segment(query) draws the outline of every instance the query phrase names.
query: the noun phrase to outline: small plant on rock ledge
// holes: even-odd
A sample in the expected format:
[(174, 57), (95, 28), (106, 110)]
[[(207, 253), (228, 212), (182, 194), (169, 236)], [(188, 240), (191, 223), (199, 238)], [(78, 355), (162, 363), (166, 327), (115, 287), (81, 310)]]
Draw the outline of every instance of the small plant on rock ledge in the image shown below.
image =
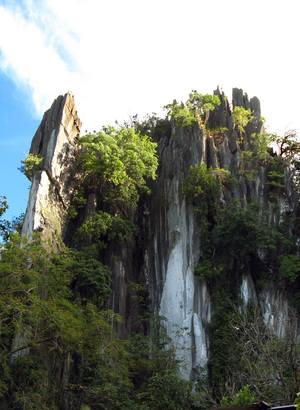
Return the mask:
[(43, 159), (43, 157), (38, 154), (33, 154), (29, 153), (26, 157), (25, 159), (21, 160), (22, 166), (18, 169), (30, 180), (31, 180), (35, 172), (38, 170), (41, 163)]
[(242, 107), (238, 106), (235, 106), (233, 110), (232, 115), (234, 123), (237, 125), (242, 133), (243, 135), (245, 132), (244, 127), (254, 118), (251, 113), (251, 111), (250, 109), (246, 109)]
[(203, 95), (199, 93), (195, 90), (191, 90), (193, 91), (189, 94), (189, 98), (186, 102), (186, 105), (182, 104), (169, 104), (163, 108), (168, 109), (168, 115), (174, 118), (175, 122), (177, 126), (181, 126), (186, 128), (191, 127), (198, 121), (201, 126), (205, 124), (208, 111), (213, 111), (215, 107), (220, 105), (221, 102), (218, 96), (209, 94)]

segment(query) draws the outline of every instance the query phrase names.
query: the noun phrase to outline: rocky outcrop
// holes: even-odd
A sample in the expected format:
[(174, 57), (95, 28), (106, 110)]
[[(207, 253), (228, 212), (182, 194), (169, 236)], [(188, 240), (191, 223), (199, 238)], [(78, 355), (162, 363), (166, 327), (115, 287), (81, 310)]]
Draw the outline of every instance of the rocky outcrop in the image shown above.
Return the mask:
[[(217, 89), (215, 93), (221, 98), (221, 105), (211, 113), (209, 118), (211, 129), (226, 126), (225, 137), (219, 138), (204, 134), (197, 124), (191, 129), (176, 128), (174, 123), (171, 139), (162, 139), (159, 144), (161, 166), (158, 179), (156, 184), (149, 216), (149, 234), (151, 238), (147, 252), (149, 262), (147, 268), (150, 297), (153, 310), (166, 318), (166, 324), (168, 332), (183, 355), (185, 367), (180, 370), (184, 377), (193, 379), (207, 363), (209, 352), (209, 334), (208, 329), (213, 308), (206, 283), (193, 275), (194, 264), (198, 262), (201, 249), (201, 239), (198, 234), (199, 228), (195, 219), (193, 210), (180, 193), (180, 183), (186, 176), (191, 165), (200, 164), (204, 162), (210, 166), (224, 168), (237, 177), (238, 183), (223, 188), (222, 200), (228, 203), (233, 199), (239, 200), (246, 206), (252, 199), (256, 199), (268, 208), (275, 223), (286, 211), (295, 221), (297, 209), (298, 199), (292, 189), (290, 171), (286, 168), (284, 180), (285, 187), (276, 204), (269, 201), (269, 192), (270, 186), (267, 182), (267, 167), (262, 164), (255, 179), (251, 181), (239, 174), (240, 164), (240, 149), (236, 130), (233, 126), (230, 108), (227, 99)], [(280, 337), (286, 333), (284, 324), (288, 315), (289, 299), (283, 290), (279, 290), (275, 283), (268, 283), (260, 294), (256, 292), (250, 272), (243, 279), (240, 292), (245, 304), (251, 301), (260, 306), (266, 323), (274, 329)], [(247, 95), (238, 89), (233, 89), (233, 104), (252, 109), (254, 119), (247, 125), (245, 138), (250, 140), (251, 134), (263, 132), (263, 123), (260, 118), (260, 101), (255, 97), (249, 101)]]
[[(237, 131), (233, 123), (230, 105), (218, 88), (214, 93), (221, 98), (221, 105), (211, 112), (208, 119), (211, 129), (223, 128), (222, 136), (205, 133), (198, 124), (188, 129), (172, 126), (172, 134), (159, 139), (160, 166), (157, 179), (153, 184), (152, 196), (144, 201), (134, 217), (141, 229), (143, 238), (140, 242), (128, 240), (118, 251), (118, 260), (107, 251), (107, 262), (113, 274), (113, 295), (110, 306), (124, 317), (119, 335), (126, 337), (132, 332), (137, 316), (136, 305), (130, 283), (143, 278), (147, 286), (153, 312), (165, 317), (167, 330), (177, 347), (186, 365), (180, 370), (184, 377), (194, 379), (207, 362), (209, 353), (209, 326), (213, 310), (210, 293), (205, 282), (194, 275), (194, 265), (198, 262), (201, 251), (201, 240), (197, 223), (192, 206), (186, 202), (180, 191), (180, 183), (187, 175), (191, 165), (205, 163), (209, 166), (224, 168), (237, 177), (239, 183), (228, 185), (223, 188), (221, 200), (225, 203), (237, 198), (246, 207), (251, 199), (256, 198), (268, 208), (274, 221), (279, 220), (283, 213), (289, 213), (294, 220), (296, 216), (298, 199), (292, 189), (290, 170), (285, 168), (284, 187), (275, 206), (268, 198), (270, 187), (267, 183), (267, 167), (261, 163), (257, 176), (252, 181), (240, 175), (240, 148)], [(79, 135), (81, 124), (77, 114), (72, 95), (67, 94), (58, 98), (45, 114), (42, 122), (33, 139), (30, 152), (43, 157), (40, 169), (34, 174), (22, 233), (28, 235), (34, 231), (41, 230), (55, 243), (55, 231), (66, 239), (67, 212), (73, 188), (73, 178), (76, 172), (74, 144)], [(289, 299), (273, 282), (269, 284), (257, 295), (250, 272), (243, 279), (240, 292), (245, 303), (251, 301), (259, 305), (267, 324), (273, 327), (279, 335), (284, 335), (284, 319), (288, 313)], [(245, 137), (249, 142), (252, 133), (261, 133), (263, 129), (259, 100), (255, 97), (251, 99), (239, 89), (233, 89), (233, 105), (251, 109), (255, 118), (245, 128)], [(85, 219), (95, 208), (96, 198), (90, 196), (84, 214)], [(278, 309), (279, 300), (282, 308)]]
[(81, 122), (78, 116), (75, 105), (73, 95), (69, 93), (64, 96), (59, 96), (53, 103), (50, 109), (45, 112), (43, 119), (32, 141), (30, 153), (40, 155), (43, 159), (39, 167), (39, 170), (34, 173), (30, 190), (28, 204), (24, 221), (22, 233), (28, 236), (33, 232), (38, 231), (42, 231), (47, 238), (50, 238), (53, 243), (56, 243), (55, 234), (63, 235), (64, 228), (66, 224), (67, 212), (73, 187), (73, 177), (76, 171), (75, 162), (75, 149), (74, 145), (80, 134)]

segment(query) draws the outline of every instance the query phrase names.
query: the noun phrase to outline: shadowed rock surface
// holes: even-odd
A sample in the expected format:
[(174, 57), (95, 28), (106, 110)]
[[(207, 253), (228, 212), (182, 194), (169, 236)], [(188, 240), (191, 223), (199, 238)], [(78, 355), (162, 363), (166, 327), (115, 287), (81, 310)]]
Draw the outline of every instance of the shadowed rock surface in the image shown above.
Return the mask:
[(72, 179), (76, 171), (74, 154), (75, 150), (74, 146), (80, 134), (81, 122), (78, 116), (75, 105), (73, 96), (69, 93), (64, 96), (59, 96), (53, 103), (50, 109), (46, 111), (39, 127), (32, 141), (30, 153), (40, 155), (43, 159), (38, 169), (34, 174), (30, 191), (28, 204), (24, 221), (22, 234), (28, 235), (35, 231), (41, 231), (55, 243), (55, 232), (63, 236), (63, 231), (66, 224), (67, 211), (72, 193), (73, 185)]
[[(128, 337), (135, 328), (138, 312), (131, 286), (132, 282), (144, 280), (149, 293), (151, 310), (167, 319), (167, 329), (177, 346), (184, 348), (184, 361), (186, 366), (179, 371), (184, 377), (194, 379), (207, 362), (209, 353), (209, 326), (213, 310), (210, 293), (206, 283), (194, 275), (194, 266), (199, 260), (201, 249), (201, 240), (192, 205), (188, 204), (180, 192), (181, 181), (187, 176), (190, 166), (205, 163), (209, 166), (223, 168), (237, 177), (238, 183), (223, 187), (221, 199), (225, 204), (234, 199), (241, 201), (244, 207), (255, 198), (269, 210), (273, 221), (279, 220), (282, 214), (289, 214), (295, 222), (299, 197), (292, 189), (291, 171), (285, 167), (284, 187), (275, 206), (269, 199), (270, 186), (267, 182), (267, 167), (262, 163), (254, 180), (250, 180), (239, 174), (240, 164), (240, 148), (237, 131), (233, 124), (230, 105), (218, 88), (214, 93), (221, 98), (221, 104), (209, 116), (210, 128), (227, 127), (221, 136), (205, 135), (198, 123), (190, 129), (178, 128), (173, 122), (171, 136), (164, 136), (158, 142), (160, 165), (157, 179), (152, 185), (152, 196), (142, 200), (133, 218), (142, 232), (136, 241), (127, 240), (118, 251), (119, 258), (116, 262), (111, 248), (106, 250), (106, 261), (113, 273), (113, 295), (110, 302), (113, 309), (125, 318), (118, 332), (123, 337)], [(75, 227), (67, 221), (67, 211), (73, 191), (73, 178), (76, 173), (75, 158), (75, 143), (80, 133), (81, 123), (77, 114), (72, 95), (67, 94), (58, 98), (46, 113), (33, 139), (30, 153), (43, 155), (44, 160), (33, 178), (23, 229), (25, 236), (39, 229), (56, 244), (56, 232), (68, 243)], [(273, 282), (268, 283), (258, 295), (253, 282), (250, 270), (243, 279), (240, 291), (241, 297), (246, 304), (250, 301), (260, 306), (266, 323), (273, 327), (280, 337), (285, 334), (284, 324), (288, 314), (289, 300), (287, 294)], [(252, 109), (254, 118), (245, 128), (245, 139), (250, 141), (251, 134), (264, 132), (259, 100), (255, 97), (249, 101), (248, 96), (240, 89), (233, 89), (233, 105)], [(97, 198), (92, 194), (81, 214), (86, 218), (95, 210)], [(174, 333), (174, 325), (185, 331)]]

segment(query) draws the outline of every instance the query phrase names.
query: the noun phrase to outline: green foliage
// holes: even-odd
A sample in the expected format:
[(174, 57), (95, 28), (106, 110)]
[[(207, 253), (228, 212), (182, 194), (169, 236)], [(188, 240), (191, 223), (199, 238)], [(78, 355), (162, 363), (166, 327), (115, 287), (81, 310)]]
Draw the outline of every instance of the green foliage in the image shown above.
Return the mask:
[(284, 187), (283, 183), (284, 171), (284, 162), (282, 157), (280, 156), (276, 156), (272, 158), (272, 159), (269, 163), (267, 169), (268, 173), (267, 174), (267, 183), (269, 186), (269, 190), (268, 195), (271, 200), (277, 200), (279, 196), (279, 194), (282, 190)]
[(193, 113), (189, 108), (178, 104), (171, 106), (172, 117), (173, 117), (177, 125), (182, 126), (188, 128), (192, 127), (197, 121), (197, 120)]
[(136, 208), (140, 192), (150, 193), (150, 191), (146, 184), (146, 179), (150, 178), (155, 180), (158, 161), (156, 154), (156, 150), (157, 144), (151, 141), (149, 137), (136, 134), (132, 128), (116, 130), (112, 127), (107, 127), (97, 134), (90, 134), (80, 138), (79, 143), (82, 149), (79, 159), (82, 167), (85, 172), (85, 181), (88, 186), (95, 189), (98, 187), (104, 202), (108, 202), (111, 208), (125, 206), (132, 209)]
[(281, 182), (281, 181), (285, 174), (279, 173), (276, 171), (269, 171), (267, 175), (268, 177), (269, 182), (267, 183), (274, 186), (283, 188), (284, 186)]
[[(36, 235), (29, 241), (15, 234), (2, 246), (0, 265), (0, 337), (1, 341), (0, 358), (0, 377), (1, 395), (7, 395), (14, 403), (32, 408), (51, 408), (50, 405), (60, 404), (60, 373), (63, 362), (69, 355), (74, 357), (74, 366), (77, 366), (76, 357), (80, 357), (81, 379), (70, 381), (69, 394), (77, 400), (83, 391), (85, 399), (88, 388), (94, 389), (92, 396), (102, 396), (110, 385), (118, 386), (119, 396), (125, 385), (130, 385), (125, 360), (123, 371), (121, 366), (124, 353), (122, 343), (115, 334), (112, 327), (115, 321), (120, 322), (120, 317), (116, 314), (98, 309), (106, 302), (110, 292), (109, 286), (110, 274), (108, 268), (84, 254), (66, 250), (62, 256), (49, 253), (44, 249), (40, 238)], [(46, 357), (52, 357), (56, 366), (53, 371), (53, 381), (48, 378)], [(31, 354), (11, 360), (13, 353), (21, 352), (29, 348)], [(16, 334), (22, 335), (20, 344), (12, 347), (12, 340)], [(98, 376), (92, 372), (95, 364)], [(22, 372), (17, 372), (22, 361)], [(101, 385), (101, 393), (96, 393)], [(87, 397), (87, 402), (92, 399)]]
[(258, 161), (263, 162), (265, 161), (269, 154), (269, 147), (271, 140), (271, 135), (266, 132), (262, 133), (252, 133), (251, 138), (250, 145), (253, 151), (253, 157), (257, 159)]
[(200, 165), (191, 166), (191, 167), (187, 176), (182, 182), (181, 187), (181, 192), (186, 198), (188, 202), (193, 204), (196, 212), (198, 212), (202, 215), (206, 215), (214, 210), (218, 201), (218, 197), (221, 184), (220, 180), (217, 177), (217, 173), (221, 171), (221, 170), (214, 171), (211, 166), (209, 169), (205, 163)]
[(220, 265), (218, 266), (214, 265), (211, 259), (207, 259), (207, 256), (210, 256), (210, 252), (201, 262), (202, 263), (196, 263), (194, 266), (194, 274), (198, 276), (200, 279), (209, 281), (211, 278), (216, 277), (223, 273), (223, 271), (224, 267)]
[(279, 151), (278, 153), (281, 158), (285, 164), (291, 167), (293, 174), (294, 187), (299, 191), (300, 183), (300, 172), (299, 174), (300, 166), (300, 145), (298, 135), (295, 130), (291, 130), (286, 132), (283, 136), (279, 136), (276, 134), (272, 134), (271, 137), (272, 142), (276, 144)]
[(101, 211), (99, 211), (92, 214), (82, 225), (77, 232), (78, 239), (80, 243), (89, 244), (97, 244), (101, 248), (105, 247), (107, 242), (117, 238), (120, 243), (123, 243), (126, 239), (135, 237), (139, 231), (137, 226), (129, 219), (124, 219), (120, 216), (112, 216), (111, 214)]
[[(135, 376), (134, 381), (137, 388), (136, 392), (137, 408), (150, 408), (159, 409), (168, 408), (172, 409), (189, 408), (194, 404), (197, 398), (195, 394), (192, 390), (192, 383), (181, 378), (178, 374), (178, 367), (184, 363), (180, 358), (180, 352), (185, 349), (179, 346), (174, 342), (175, 338), (168, 336), (164, 324), (165, 318), (146, 314), (143, 318), (143, 322), (148, 323), (151, 330), (149, 334), (145, 335), (138, 333), (133, 335), (131, 339), (127, 342), (129, 351), (134, 359), (132, 362), (132, 371)], [(173, 332), (179, 337), (187, 329), (175, 328)], [(151, 358), (149, 361), (149, 354)]]
[[(237, 336), (237, 347), (239, 350), (239, 355), (240, 371), (231, 373), (232, 375), (231, 382), (232, 386), (244, 386), (246, 383), (252, 391), (257, 395), (256, 399), (264, 400), (268, 402), (272, 405), (282, 405), (288, 402), (292, 402), (299, 385), (299, 369), (300, 347), (298, 338), (294, 336), (297, 320), (297, 314), (293, 309), (289, 309), (287, 317), (284, 324), (285, 332), (285, 337), (278, 337), (269, 327), (264, 324), (263, 318), (257, 307), (252, 306), (238, 310), (236, 307), (236, 314), (230, 322), (230, 326), (235, 332)], [(280, 315), (279, 310), (276, 314)]]
[[(1, 341), (0, 358), (1, 374), (5, 375), (1, 379), (2, 395), (8, 393), (9, 385), (14, 393), (23, 397), (27, 388), (25, 382), (20, 379), (14, 379), (15, 375), (10, 366), (10, 360), (13, 353), (21, 352), (25, 349), (44, 349), (48, 351), (54, 350), (61, 354), (67, 351), (73, 346), (78, 346), (76, 340), (78, 329), (78, 317), (74, 314), (70, 299), (71, 294), (68, 287), (72, 277), (65, 267), (65, 261), (56, 255), (49, 255), (42, 246), (40, 237), (35, 235), (30, 242), (24, 238), (20, 238), (18, 234), (11, 234), (10, 240), (3, 244), (1, 249), (0, 272), (0, 335)], [(12, 347), (13, 337), (18, 334), (23, 335), (19, 344)], [(36, 367), (29, 365), (28, 370), (32, 375), (36, 373)], [(47, 322), (47, 327), (42, 326)]]
[[(31, 408), (38, 409), (36, 408), (46, 409), (44, 397), (43, 398), (42, 384), (46, 382), (47, 368), (40, 357), (32, 355), (26, 355), (14, 359), (11, 364), (12, 380), (12, 386), (18, 386), (18, 390), (15, 393), (13, 399), (14, 403), (20, 407), (18, 408)], [(38, 385), (42, 389), (40, 390), (36, 389)]]
[[(205, 280), (212, 292), (212, 298), (214, 305), (214, 312), (212, 316), (210, 355), (208, 366), (208, 381), (214, 392), (214, 397), (220, 397), (224, 385), (229, 382), (231, 375), (239, 372), (240, 366), (237, 343), (238, 336), (229, 325), (236, 314), (234, 306), (239, 303), (239, 291), (242, 277), (250, 271), (257, 287), (261, 286), (265, 281), (271, 277), (289, 281), (298, 279), (299, 260), (295, 252), (295, 245), (293, 239), (287, 239), (279, 229), (274, 226), (270, 225), (268, 215), (258, 203), (249, 204), (247, 209), (242, 208), (239, 203), (233, 203), (228, 207), (219, 207), (213, 218), (209, 221), (202, 220), (200, 231), (201, 249), (201, 258), (194, 268), (195, 273), (200, 279)], [(294, 255), (283, 258), (279, 255)]]
[(234, 203), (228, 208), (224, 208), (220, 211), (217, 223), (214, 229), (215, 245), (220, 247), (227, 253), (229, 257), (233, 257), (237, 260), (249, 261), (257, 251), (263, 253), (266, 251), (273, 253), (277, 251), (277, 243), (281, 240), (284, 244), (286, 240), (283, 235), (278, 232), (274, 227), (270, 226), (267, 220), (267, 215), (264, 215), (263, 211), (260, 205), (256, 203), (251, 203), (246, 210), (242, 208), (236, 203)]
[(176, 410), (183, 409), (191, 409), (195, 401), (194, 395), (192, 390), (193, 386), (192, 382), (183, 379), (174, 372), (165, 372), (163, 373), (155, 373), (151, 376), (138, 394), (138, 398), (142, 405), (143, 406), (138, 408), (153, 409), (172, 409)]
[(43, 159), (39, 154), (33, 154), (29, 153), (24, 160), (21, 160), (22, 166), (18, 169), (30, 180), (31, 180), (35, 172), (38, 170), (41, 163)]
[(78, 211), (83, 208), (86, 204), (87, 200), (84, 196), (84, 187), (82, 186), (80, 186), (74, 195), (72, 199), (72, 202), (68, 210), (68, 217), (69, 215), (70, 219), (74, 219), (78, 214)]
[[(0, 259), (0, 397), (6, 397), (12, 408), (57, 409), (65, 399), (75, 408), (83, 407), (113, 409), (159, 407), (162, 403), (170, 408), (177, 408), (182, 405), (189, 409), (194, 400), (191, 384), (176, 375), (179, 359), (175, 356), (176, 348), (167, 336), (162, 324), (155, 320), (150, 334), (138, 334), (126, 341), (121, 340), (114, 330), (121, 321), (121, 317), (113, 312), (103, 309), (110, 294), (110, 272), (108, 268), (93, 258), (89, 252), (81, 252), (65, 248), (60, 256), (48, 251), (42, 245), (43, 241), (40, 235), (34, 235), (29, 240), (16, 234), (11, 234), (10, 239), (1, 246)], [(65, 365), (70, 369), (70, 376), (67, 385), (63, 385), (62, 376)], [(137, 295), (141, 295), (142, 289), (137, 284), (134, 288)], [(118, 227), (111, 235), (121, 234)]]
[(136, 133), (142, 135), (146, 135), (154, 141), (158, 141), (161, 137), (171, 137), (171, 122), (166, 118), (159, 118), (156, 113), (152, 113), (152, 115), (147, 114), (143, 119), (139, 119), (137, 115), (133, 117), (131, 124), (124, 124), (125, 128), (132, 127)]
[(0, 196), (0, 216), (1, 218), (4, 213), (5, 213), (8, 208), (8, 204), (6, 198), (4, 196)]
[(129, 369), (130, 359), (123, 342), (117, 336), (113, 329), (115, 323), (120, 323), (121, 319), (119, 315), (117, 315), (110, 311), (100, 311), (91, 303), (87, 303), (84, 312), (85, 332), (82, 338), (82, 345), (80, 360), (75, 361), (75, 366), (70, 383), (70, 388), (69, 395), (77, 400), (91, 406), (97, 406), (100, 408), (110, 409), (132, 407), (132, 402), (130, 396), (133, 387)]
[(271, 135), (271, 138), (272, 142), (276, 144), (279, 150), (279, 155), (283, 157), (287, 161), (289, 165), (293, 165), (293, 161), (297, 160), (297, 157), (299, 157), (300, 151), (300, 144), (298, 140), (298, 136), (296, 131), (295, 130), (291, 130), (286, 132), (283, 136), (279, 136), (275, 133)]
[(300, 263), (299, 256), (295, 254), (290, 254), (292, 255), (284, 255), (282, 258), (279, 269), (280, 279), (288, 279), (291, 283), (295, 283), (295, 282), (299, 275), (300, 271)]
[(238, 106), (235, 106), (232, 113), (233, 120), (235, 124), (239, 127), (240, 131), (244, 134), (245, 132), (244, 128), (253, 118), (252, 114), (250, 109), (246, 109), (242, 107)]
[(200, 165), (191, 166), (188, 174), (181, 184), (181, 192), (186, 198), (188, 202), (193, 204), (196, 212), (205, 215), (210, 211), (216, 210), (219, 195), (222, 184), (235, 183), (237, 182), (236, 178), (229, 171), (222, 168), (215, 168), (209, 167), (209, 169), (205, 163)]
[(264, 132), (263, 134), (255, 133), (251, 134), (250, 142), (246, 144), (243, 138), (240, 138), (240, 143), (244, 145), (242, 150), (239, 155), (240, 163), (240, 169), (239, 171), (240, 175), (244, 175), (248, 180), (255, 180), (257, 176), (257, 167), (260, 165), (265, 165), (266, 162), (269, 155), (269, 145), (271, 141), (271, 138), (269, 134)]
[(9, 207), (5, 196), (0, 196), (0, 238), (3, 238), (3, 240), (7, 240), (9, 237), (10, 232), (20, 232), (22, 228), (24, 216), (24, 214), (22, 214), (18, 217), (15, 218), (11, 221), (10, 221), (3, 219), (3, 216), (6, 211)]
[(220, 398), (224, 393), (224, 387), (227, 381), (230, 377), (230, 373), (238, 368), (238, 350), (236, 346), (236, 336), (233, 330), (228, 324), (234, 314), (234, 303), (236, 296), (237, 285), (233, 283), (233, 280), (229, 280), (224, 271), (223, 274), (217, 276), (217, 280), (214, 281), (213, 301), (215, 306), (214, 312), (212, 316), (211, 331), (210, 357), (207, 365), (209, 385), (213, 388), (215, 398)]
[(9, 222), (7, 221), (2, 219), (2, 217), (8, 208), (8, 204), (6, 199), (4, 196), (0, 196), (0, 237), (7, 237), (9, 229)]
[(251, 391), (251, 390), (248, 384), (237, 393), (233, 396), (233, 399), (223, 397), (220, 403), (222, 408), (223, 407), (228, 407), (237, 406), (239, 407), (244, 406), (251, 405), (253, 404), (255, 400), (255, 396)]
[(99, 307), (102, 307), (107, 301), (111, 293), (110, 283), (111, 281), (111, 273), (109, 268), (97, 260), (90, 256), (88, 252), (81, 252), (73, 250), (71, 254), (70, 262), (68, 266), (74, 276), (78, 290), (77, 297), (78, 297), (84, 300), (89, 300)]
[(198, 115), (202, 116), (203, 119), (206, 110), (214, 111), (215, 107), (220, 105), (222, 103), (217, 95), (211, 95), (209, 94), (203, 95), (199, 93), (195, 90), (191, 90), (193, 91), (189, 94), (189, 98), (186, 103), (188, 107), (194, 114), (194, 115)]
[(256, 180), (258, 171), (255, 165), (255, 161), (253, 161), (253, 152), (251, 151), (241, 151), (239, 157), (241, 161), (240, 165), (239, 174), (244, 176), (250, 181), (254, 181)]
[(178, 126), (182, 126), (187, 128), (192, 127), (198, 120), (201, 123), (205, 121), (205, 115), (207, 110), (213, 111), (216, 106), (220, 105), (220, 100), (218, 96), (206, 94), (207, 95), (202, 95), (195, 90), (191, 90), (193, 91), (189, 94), (189, 98), (186, 102), (186, 106), (178, 104), (170, 104), (165, 107), (168, 111), (168, 115), (174, 118), (175, 121)]

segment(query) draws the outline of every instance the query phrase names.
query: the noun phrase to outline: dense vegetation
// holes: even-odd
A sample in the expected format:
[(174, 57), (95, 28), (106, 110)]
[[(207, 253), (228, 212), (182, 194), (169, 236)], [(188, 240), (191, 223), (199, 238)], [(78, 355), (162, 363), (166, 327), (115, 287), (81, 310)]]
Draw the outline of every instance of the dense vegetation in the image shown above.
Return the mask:
[[(67, 403), (75, 409), (86, 403), (95, 408), (115, 409), (120, 408), (146, 408), (159, 400), (163, 403), (162, 386), (169, 391), (164, 391), (165, 399), (172, 408), (178, 408), (178, 402), (188, 409), (192, 398), (191, 384), (179, 378), (176, 374), (177, 361), (174, 355), (174, 347), (161, 328), (159, 337), (151, 337), (146, 334), (133, 335), (130, 340), (123, 341), (118, 338), (113, 325), (122, 320), (120, 316), (102, 307), (109, 294), (109, 272), (107, 268), (79, 252), (67, 249), (60, 255), (46, 251), (42, 245), (40, 236), (34, 235), (30, 241), (14, 233), (1, 249), (0, 279), (0, 321), (1, 325), (0, 374), (0, 395), (6, 397), (12, 408), (55, 409)], [(72, 370), (69, 378), (66, 372), (68, 368)], [(144, 316), (141, 320), (151, 320)], [(73, 287), (76, 281), (80, 286)]]
[[(40, 234), (33, 234), (31, 238), (21, 237), (3, 217), (8, 205), (5, 198), (0, 199), (1, 234), (7, 239), (1, 246), (0, 279), (0, 401), (1, 405), (16, 409), (91, 408), (95, 409), (148, 408), (189, 408), (194, 401), (191, 383), (180, 378), (177, 374), (178, 359), (175, 354), (176, 347), (165, 333), (162, 318), (155, 318), (147, 311), (145, 286), (136, 283), (131, 285), (134, 299), (141, 307), (136, 328), (143, 330), (126, 340), (121, 340), (116, 331), (122, 320), (121, 316), (106, 308), (111, 294), (111, 271), (103, 261), (106, 247), (113, 241), (116, 245), (136, 236), (139, 231), (131, 216), (139, 201), (139, 197), (150, 193), (146, 180), (154, 179), (157, 166), (156, 145), (148, 136), (130, 127), (122, 127), (118, 130), (107, 126), (101, 132), (82, 137), (78, 142), (78, 175), (77, 186), (69, 212), (70, 221), (79, 220), (71, 249), (60, 243), (61, 253), (57, 254), (43, 244), (45, 240)], [(95, 211), (87, 220), (81, 221), (79, 211), (86, 203), (90, 192), (97, 192), (98, 203)], [(30, 155), (23, 162), (22, 170), (28, 177), (40, 165), (41, 158)], [(152, 131), (156, 130), (152, 120)]]
[[(292, 216), (283, 214), (276, 221), (272, 218), (262, 202), (258, 203), (254, 199), (246, 206), (242, 201), (220, 202), (222, 187), (237, 183), (241, 175), (250, 181), (257, 179), (259, 166), (264, 165), (267, 169), (268, 196), (274, 207), (272, 211), (276, 214), (277, 201), (284, 191), (285, 187), (283, 183), (284, 169), (290, 165), (294, 171), (294, 189), (298, 187), (299, 146), (294, 133), (292, 141), (287, 135), (283, 138), (265, 133), (246, 135), (245, 127), (253, 118), (250, 111), (240, 107), (235, 107), (232, 114), (240, 148), (240, 166), (238, 175), (231, 175), (228, 171), (209, 168), (204, 164), (191, 167), (188, 176), (182, 181), (181, 190), (187, 201), (193, 204), (198, 221), (201, 241), (201, 256), (194, 269), (196, 275), (209, 286), (214, 308), (211, 325), (210, 356), (207, 367), (199, 378), (198, 388), (202, 393), (202, 400), (217, 405), (222, 395), (228, 396), (221, 400), (222, 406), (238, 404), (235, 399), (243, 397), (239, 404), (248, 404), (243, 401), (246, 396), (275, 403), (291, 402), (296, 393), (299, 380), (300, 344), (295, 333), (296, 317), (299, 312), (300, 269), (298, 235), (297, 229), (293, 228)], [(243, 304), (240, 294), (242, 279), (250, 273), (258, 292), (269, 281), (276, 281), (279, 287), (288, 292), (296, 313), (290, 311), (290, 317), (295, 317), (290, 324), (286, 323), (288, 333), (286, 337), (281, 339), (263, 324), (263, 320), (255, 306), (247, 309), (241, 314), (240, 308)], [(277, 155), (271, 156), (269, 146), (272, 141), (281, 147)], [(210, 136), (215, 134), (209, 129)]]
[[(78, 140), (76, 186), (68, 212), (70, 227), (75, 227), (68, 245), (60, 243), (61, 254), (55, 253), (39, 233), (25, 239), (19, 234), (20, 220), (9, 223), (3, 218), (8, 205), (4, 197), (0, 197), (0, 233), (3, 239), (0, 250), (0, 404), (15, 409), (56, 409), (60, 408), (85, 409), (182, 409), (251, 404), (255, 400), (263, 399), (270, 402), (292, 401), (299, 383), (300, 345), (294, 334), (296, 312), (300, 312), (300, 271), (298, 235), (289, 214), (273, 221), (263, 204), (253, 201), (248, 206), (238, 201), (225, 202), (221, 199), (223, 190), (238, 183), (239, 179), (255, 180), (260, 165), (267, 169), (269, 199), (274, 209), (284, 189), (283, 178), (287, 165), (294, 170), (294, 187), (299, 188), (298, 177), (300, 147), (294, 132), (281, 137), (266, 133), (246, 135), (247, 125), (253, 118), (251, 111), (237, 106), (231, 111), (239, 146), (239, 172), (233, 176), (228, 170), (209, 167), (205, 164), (195, 164), (181, 183), (181, 197), (194, 206), (201, 244), (200, 258), (193, 271), (209, 288), (214, 308), (210, 330), (211, 338), (209, 363), (194, 385), (178, 376), (177, 371), (180, 361), (178, 349), (164, 329), (164, 318), (155, 317), (149, 312), (145, 285), (138, 281), (131, 284), (133, 298), (139, 306), (135, 332), (125, 341), (118, 336), (118, 327), (124, 318), (108, 309), (112, 288), (112, 275), (105, 256), (113, 248), (115, 259), (122, 245), (139, 237), (141, 228), (136, 224), (135, 213), (141, 200), (151, 193), (149, 181), (155, 179), (158, 166), (157, 143), (161, 137), (171, 137), (171, 123), (188, 130), (197, 124), (202, 128), (206, 137), (211, 136), (216, 139), (228, 134), (227, 128), (212, 130), (209, 125), (209, 113), (221, 105), (220, 97), (200, 94), (194, 89), (185, 104), (168, 104), (166, 118), (160, 120), (155, 113), (141, 120), (136, 116), (118, 128), (104, 127), (100, 132), (84, 136)], [(287, 324), (288, 334), (280, 339), (267, 328), (255, 306), (243, 308), (239, 291), (242, 280), (250, 271), (258, 292), (268, 280), (274, 280), (289, 293), (295, 310), (290, 314), (291, 322)], [(42, 157), (30, 155), (22, 163), (21, 171), (30, 178), (42, 163)], [(81, 216), (91, 194), (95, 196), (94, 211), (86, 220)], [(270, 142), (280, 147), (277, 155), (271, 155)]]

